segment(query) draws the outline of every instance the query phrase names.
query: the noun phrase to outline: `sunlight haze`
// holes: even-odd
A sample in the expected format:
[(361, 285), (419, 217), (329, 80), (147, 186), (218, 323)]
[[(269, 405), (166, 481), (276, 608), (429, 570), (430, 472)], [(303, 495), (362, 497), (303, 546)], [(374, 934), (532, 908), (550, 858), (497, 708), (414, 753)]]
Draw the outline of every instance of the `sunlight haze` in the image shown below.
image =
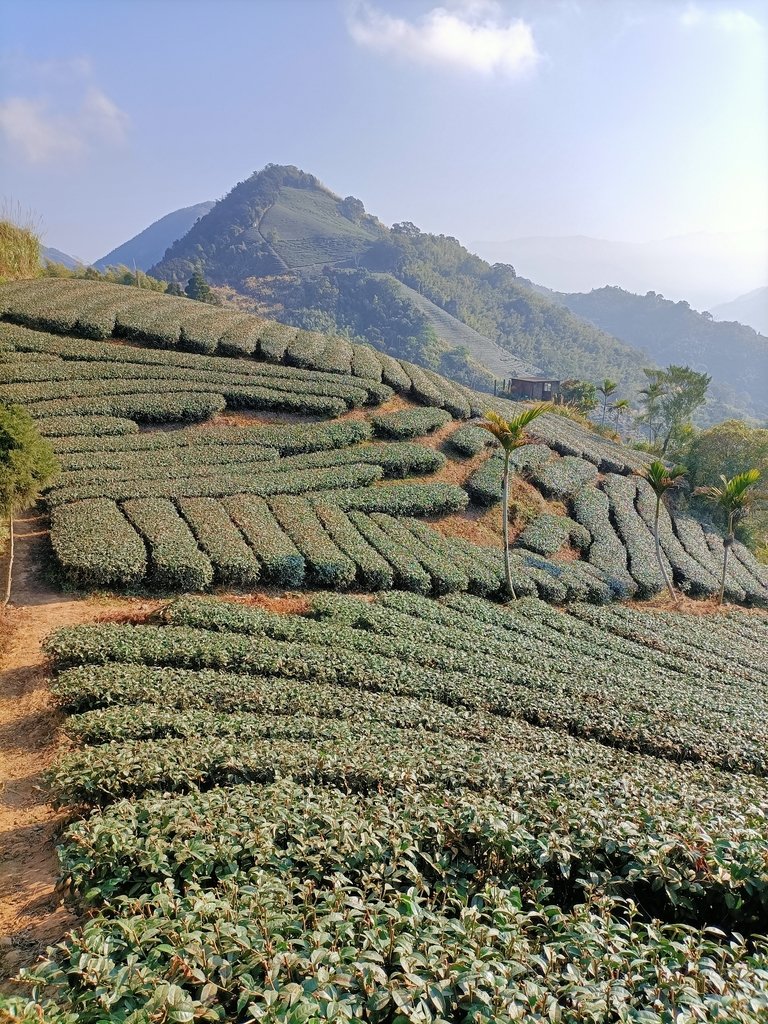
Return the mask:
[[(30, 209), (41, 222), (45, 243), (91, 262), (173, 209), (224, 196), (231, 186), (268, 162), (293, 163), (317, 175), (336, 192), (357, 195), (385, 224), (408, 219), (427, 231), (454, 235), (487, 258), (508, 261), (549, 287), (574, 289), (613, 283), (650, 288), (701, 304), (728, 300), (768, 281), (763, 231), (768, 227), (768, 120), (765, 4), (749, 2), (464, 2), (288, 0), (164, 3), (31, 0), (24, 5), (4, 2), (0, 65), (0, 153), (3, 195)], [(614, 280), (601, 280), (582, 259), (574, 266), (564, 250), (549, 257), (543, 240), (577, 237), (620, 244)], [(683, 237), (694, 254), (686, 266), (674, 265), (680, 256), (658, 241)]]

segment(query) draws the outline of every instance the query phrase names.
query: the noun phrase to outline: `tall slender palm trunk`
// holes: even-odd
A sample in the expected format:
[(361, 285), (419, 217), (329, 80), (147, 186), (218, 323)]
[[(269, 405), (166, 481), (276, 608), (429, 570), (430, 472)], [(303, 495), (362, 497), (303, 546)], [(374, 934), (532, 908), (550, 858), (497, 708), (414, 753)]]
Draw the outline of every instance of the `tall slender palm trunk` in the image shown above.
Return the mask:
[(509, 545), (509, 524), (508, 520), (509, 510), (509, 469), (510, 453), (505, 451), (503, 486), (502, 512), (503, 520), (502, 524), (503, 530), (503, 538), (505, 569), (506, 588), (508, 594), (511, 598), (516, 600), (516, 594), (513, 586), (512, 579)]
[(659, 522), (661, 503), (661, 498), (657, 495), (654, 525), (654, 536), (657, 561), (663, 578), (670, 595), (676, 604), (678, 599), (668, 575), (662, 556), (659, 534)]
[(3, 607), (7, 606), (10, 600), (12, 584), (12, 576), (14, 556), (14, 520), (12, 514), (9, 518), (9, 532), (8, 561), (6, 575)]
[(728, 571), (728, 556), (730, 553), (732, 544), (735, 539), (733, 536), (733, 523), (730, 516), (728, 518), (728, 536), (723, 539), (723, 573), (720, 579), (720, 596), (718, 602), (721, 605), (725, 599), (725, 578)]

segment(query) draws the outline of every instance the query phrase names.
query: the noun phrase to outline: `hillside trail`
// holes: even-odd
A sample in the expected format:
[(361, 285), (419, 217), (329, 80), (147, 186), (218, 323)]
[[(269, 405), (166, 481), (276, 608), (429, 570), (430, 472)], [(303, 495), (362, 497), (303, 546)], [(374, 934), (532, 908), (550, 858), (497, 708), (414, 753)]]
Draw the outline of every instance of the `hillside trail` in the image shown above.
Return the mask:
[(62, 715), (55, 709), (48, 686), (43, 639), (56, 628), (93, 620), (131, 603), (84, 598), (59, 592), (45, 579), (44, 568), (48, 532), (45, 517), (33, 513), (16, 521), (12, 601), (2, 623), (3, 647), (0, 656), (0, 986), (21, 967), (33, 961), (46, 946), (58, 940), (74, 923), (56, 888), (58, 867), (54, 844), (67, 819), (66, 811), (57, 811), (49, 804), (42, 777), (66, 742), (60, 731)]

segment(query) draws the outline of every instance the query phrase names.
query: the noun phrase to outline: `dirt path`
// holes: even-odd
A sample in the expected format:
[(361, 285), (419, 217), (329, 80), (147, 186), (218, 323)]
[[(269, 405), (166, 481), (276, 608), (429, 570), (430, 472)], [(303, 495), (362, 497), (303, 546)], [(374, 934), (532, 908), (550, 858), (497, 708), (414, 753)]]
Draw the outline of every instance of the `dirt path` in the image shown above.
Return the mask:
[(46, 554), (47, 534), (43, 517), (31, 516), (15, 523), (16, 552), (12, 601), (4, 621), (5, 640), (0, 665), (0, 983), (35, 958), (51, 943), (59, 939), (74, 923), (55, 889), (58, 869), (55, 848), (56, 839), (66, 820), (66, 812), (54, 810), (48, 803), (41, 776), (65, 743), (59, 728), (62, 716), (55, 710), (49, 694), (42, 640), (54, 629), (108, 616), (137, 602), (86, 599), (60, 593), (47, 581), (41, 567)]

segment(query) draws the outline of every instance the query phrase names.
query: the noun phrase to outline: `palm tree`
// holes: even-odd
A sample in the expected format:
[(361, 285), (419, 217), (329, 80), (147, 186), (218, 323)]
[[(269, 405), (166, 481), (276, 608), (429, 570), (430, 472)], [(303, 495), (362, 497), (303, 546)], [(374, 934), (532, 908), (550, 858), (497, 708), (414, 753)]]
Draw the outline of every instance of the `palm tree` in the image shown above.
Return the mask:
[(649, 434), (649, 443), (654, 444), (656, 440), (656, 430), (654, 426), (655, 417), (659, 411), (659, 404), (661, 399), (664, 394), (664, 386), (659, 381), (650, 381), (647, 387), (640, 392), (645, 407), (645, 411), (643, 417), (648, 424)]
[(654, 533), (656, 556), (661, 573), (670, 595), (675, 603), (678, 600), (666, 570), (662, 556), (659, 535), (659, 524), (660, 510), (665, 494), (680, 483), (687, 470), (679, 465), (669, 472), (663, 462), (656, 460), (639, 473), (650, 485), (656, 496), (656, 504), (654, 520)]
[(750, 469), (728, 479), (723, 475), (719, 476), (723, 486), (710, 486), (697, 488), (694, 493), (701, 494), (720, 507), (727, 517), (727, 533), (723, 541), (724, 552), (723, 567), (719, 597), (719, 605), (723, 603), (729, 551), (735, 541), (734, 532), (736, 524), (748, 515), (753, 494), (750, 490), (760, 478), (761, 474), (759, 469)]
[(628, 399), (621, 399), (613, 403), (610, 410), (614, 413), (617, 430), (620, 426), (620, 421), (631, 414), (631, 407)]
[(603, 403), (601, 425), (604, 426), (605, 422), (608, 398), (615, 393), (618, 387), (618, 383), (607, 378), (603, 380), (602, 384), (598, 385), (597, 390), (603, 397)]
[(509, 525), (508, 521), (510, 458), (513, 451), (527, 443), (526, 427), (535, 419), (551, 407), (551, 403), (543, 403), (532, 407), (510, 420), (506, 420), (494, 411), (487, 411), (485, 421), (478, 424), (480, 428), (489, 432), (497, 439), (504, 452), (503, 495), (502, 499), (503, 507), (503, 540), (505, 563), (505, 573), (507, 593), (511, 598), (516, 599), (516, 595), (512, 581), (509, 547)]

